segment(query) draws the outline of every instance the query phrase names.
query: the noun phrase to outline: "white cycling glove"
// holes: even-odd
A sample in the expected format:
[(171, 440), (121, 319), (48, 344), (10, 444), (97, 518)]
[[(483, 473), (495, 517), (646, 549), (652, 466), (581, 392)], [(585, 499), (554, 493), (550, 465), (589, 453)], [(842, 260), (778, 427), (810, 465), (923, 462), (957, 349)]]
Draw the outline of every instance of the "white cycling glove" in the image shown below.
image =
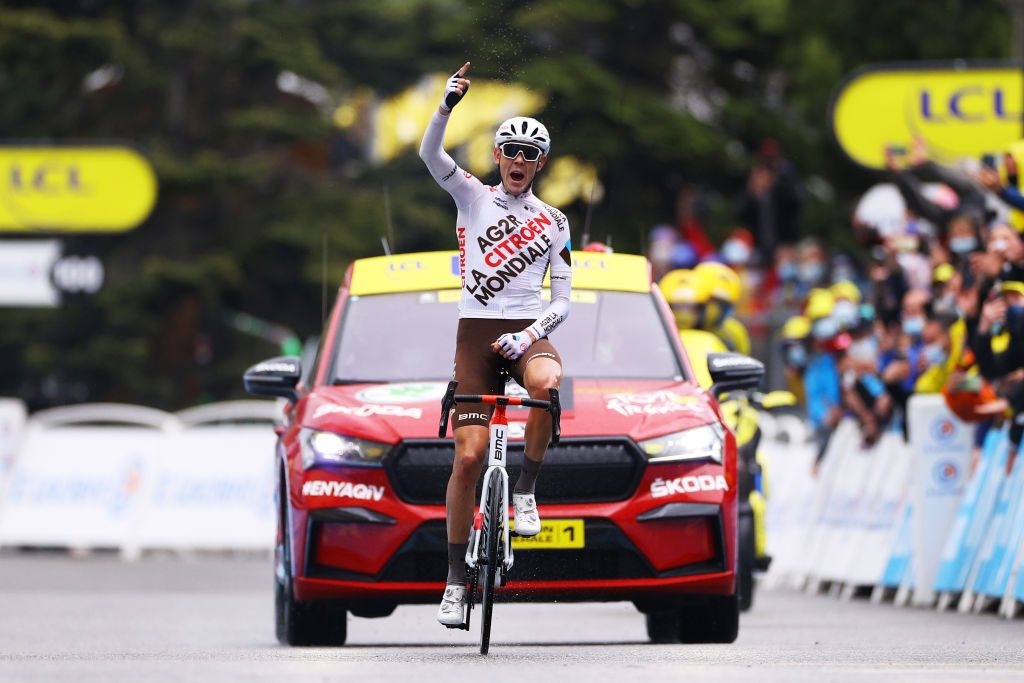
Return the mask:
[(511, 360), (515, 360), (522, 356), (533, 344), (533, 340), (526, 330), (516, 333), (507, 333), (500, 336), (496, 341), (498, 345), (502, 350), (505, 357)]
[(448, 79), (442, 99), (441, 107), (450, 112), (459, 102), (469, 89), (469, 84), (466, 85), (464, 91), (460, 93), (458, 81), (462, 77), (458, 71)]

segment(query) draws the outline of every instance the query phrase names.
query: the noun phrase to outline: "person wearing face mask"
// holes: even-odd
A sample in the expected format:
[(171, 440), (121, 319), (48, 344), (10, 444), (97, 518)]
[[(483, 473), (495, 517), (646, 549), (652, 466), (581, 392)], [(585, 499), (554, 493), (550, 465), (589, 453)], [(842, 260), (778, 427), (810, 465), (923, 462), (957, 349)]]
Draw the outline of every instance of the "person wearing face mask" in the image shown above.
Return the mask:
[(878, 373), (881, 354), (878, 338), (874, 335), (872, 322), (859, 318), (859, 324), (849, 330), (852, 340), (838, 363), (842, 384), (843, 408), (857, 419), (866, 447), (874, 444), (881, 435), (892, 414), (892, 402)]
[(806, 397), (803, 381), (803, 375), (808, 363), (811, 331), (811, 322), (806, 316), (793, 316), (786, 321), (780, 332), (782, 357), (787, 389), (796, 396), (799, 405), (806, 406)]
[(811, 353), (803, 378), (808, 417), (814, 432), (818, 451), (816, 461), (820, 462), (827, 448), (829, 438), (842, 416), (840, 377), (835, 357), (837, 337), (841, 334), (838, 324), (832, 315), (835, 302), (833, 295), (827, 289), (815, 289), (810, 292), (804, 314), (811, 323)]
[(969, 254), (983, 250), (984, 246), (981, 236), (981, 227), (976, 215), (970, 213), (959, 213), (950, 219), (947, 237), (947, 247), (953, 258), (955, 264), (962, 267), (968, 259)]
[(754, 239), (751, 233), (744, 228), (734, 228), (725, 239), (719, 251), (720, 256), (724, 262), (738, 271), (748, 267), (753, 264), (755, 256), (754, 245)]
[(950, 330), (956, 318), (946, 316), (938, 316), (927, 321), (922, 338), (924, 344), (918, 357), (918, 366), (919, 374), (914, 386), (914, 392), (923, 394), (940, 393), (958, 364), (958, 354), (954, 351)]
[(953, 265), (949, 263), (939, 263), (932, 271), (932, 308), (936, 315), (948, 315), (955, 318), (957, 314), (954, 277), (957, 273)]
[(828, 274), (827, 255), (825, 248), (821, 242), (812, 238), (807, 238), (798, 245), (797, 277), (800, 284), (807, 290), (820, 286), (825, 283)]
[[(930, 291), (926, 289), (914, 289), (906, 293), (903, 298), (900, 318), (895, 346), (883, 353), (880, 364), (881, 378), (900, 416), (904, 415), (907, 401), (914, 390), (914, 386), (921, 373), (922, 366), (920, 357), (923, 346), (923, 337), (929, 312)], [(902, 424), (905, 433), (906, 425), (904, 420)]]
[(835, 304), (833, 313), (843, 330), (852, 330), (860, 324), (860, 307), (862, 300), (861, 290), (851, 280), (840, 280), (831, 286), (830, 290), (835, 298)]

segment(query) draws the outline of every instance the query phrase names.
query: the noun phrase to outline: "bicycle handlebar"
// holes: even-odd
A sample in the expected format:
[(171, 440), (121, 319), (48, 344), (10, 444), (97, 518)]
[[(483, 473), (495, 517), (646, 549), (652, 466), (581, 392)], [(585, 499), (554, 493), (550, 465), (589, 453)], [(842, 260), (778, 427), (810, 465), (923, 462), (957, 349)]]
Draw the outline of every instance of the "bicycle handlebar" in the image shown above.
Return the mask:
[(560, 420), (561, 410), (558, 389), (549, 389), (550, 400), (542, 400), (529, 397), (513, 397), (501, 395), (458, 395), (454, 393), (459, 382), (451, 380), (442, 401), (441, 416), (439, 426), (439, 439), (446, 436), (450, 410), (458, 403), (482, 403), (492, 405), (516, 405), (547, 410), (552, 416), (552, 432), (551, 445), (557, 445), (560, 439)]

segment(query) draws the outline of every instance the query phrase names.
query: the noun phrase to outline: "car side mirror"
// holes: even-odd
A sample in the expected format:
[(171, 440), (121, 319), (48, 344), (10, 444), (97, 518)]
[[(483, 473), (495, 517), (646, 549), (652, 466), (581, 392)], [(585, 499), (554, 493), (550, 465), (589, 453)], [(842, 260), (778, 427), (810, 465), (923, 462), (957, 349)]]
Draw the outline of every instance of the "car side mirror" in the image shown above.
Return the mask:
[(247, 393), (264, 396), (282, 397), (292, 401), (297, 400), (299, 396), (296, 386), (301, 376), (301, 363), (299, 358), (294, 356), (282, 356), (263, 361), (249, 368), (243, 375), (243, 383)]
[(709, 353), (707, 357), (708, 369), (713, 383), (710, 389), (711, 393), (717, 397), (724, 393), (731, 391), (754, 389), (759, 386), (763, 378), (765, 371), (763, 363), (746, 355), (735, 353)]

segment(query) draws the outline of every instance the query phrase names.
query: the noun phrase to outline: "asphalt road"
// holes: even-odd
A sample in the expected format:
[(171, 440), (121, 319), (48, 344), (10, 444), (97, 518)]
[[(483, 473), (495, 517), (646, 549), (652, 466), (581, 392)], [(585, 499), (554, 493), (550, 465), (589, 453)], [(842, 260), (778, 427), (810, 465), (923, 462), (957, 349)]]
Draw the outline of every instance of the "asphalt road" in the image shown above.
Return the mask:
[(760, 592), (754, 612), (742, 619), (740, 639), (733, 646), (648, 645), (641, 615), (630, 604), (497, 605), (491, 654), (484, 659), (476, 650), (476, 635), (440, 628), (430, 606), (403, 607), (384, 620), (351, 619), (348, 647), (332, 649), (281, 648), (273, 639), (270, 562), (266, 559), (212, 557), (147, 559), (127, 564), (113, 558), (4, 555), (0, 556), (0, 681), (283, 681), (370, 680), (374, 683), (444, 681), (536, 681), (570, 677), (590, 683), (609, 681), (741, 681), (924, 680), (929, 681), (1024, 680), (1024, 620), (1008, 622), (990, 615), (970, 616), (839, 601), (791, 592)]

